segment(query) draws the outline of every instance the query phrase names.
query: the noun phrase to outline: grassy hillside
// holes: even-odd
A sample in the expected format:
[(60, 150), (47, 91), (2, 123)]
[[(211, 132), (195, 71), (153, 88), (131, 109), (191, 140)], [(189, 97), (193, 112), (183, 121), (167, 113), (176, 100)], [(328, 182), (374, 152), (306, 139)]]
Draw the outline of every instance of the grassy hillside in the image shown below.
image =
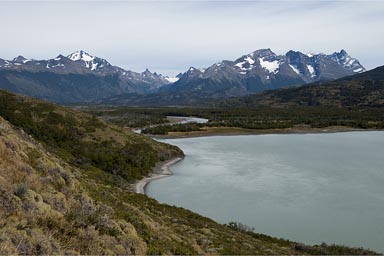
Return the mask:
[(73, 111), (56, 105), (22, 96), (12, 94), (4, 91), (0, 91), (0, 115), (13, 124), (23, 129), (24, 131), (40, 141), (48, 148), (66, 161), (86, 170), (91, 170), (94, 168), (98, 168), (110, 173), (120, 176), (129, 181), (142, 178), (147, 175), (156, 162), (169, 159), (173, 157), (182, 155), (182, 153), (178, 148), (157, 142), (110, 124), (105, 123), (92, 116)]
[(174, 147), (159, 143), (101, 121), (91, 116), (43, 102), (1, 91), (0, 100), (0, 254), (187, 254), (355, 254), (374, 253), (366, 250), (327, 245), (309, 246), (254, 233), (240, 224), (221, 225), (209, 219), (181, 208), (160, 204), (144, 195), (134, 194), (128, 189), (131, 181), (146, 174), (154, 162), (182, 155), (181, 151)]

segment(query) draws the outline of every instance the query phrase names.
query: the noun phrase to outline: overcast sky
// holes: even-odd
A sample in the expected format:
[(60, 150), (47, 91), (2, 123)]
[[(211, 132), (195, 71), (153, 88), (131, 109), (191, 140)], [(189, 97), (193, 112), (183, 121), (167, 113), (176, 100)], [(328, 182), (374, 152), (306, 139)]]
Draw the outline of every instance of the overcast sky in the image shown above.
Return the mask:
[(155, 0), (133, 1), (0, 1), (0, 58), (11, 59), (18, 55), (36, 59), (54, 58), (60, 53), (67, 55), (76, 50), (82, 49), (93, 55), (107, 59), (111, 64), (135, 71), (141, 72), (146, 68), (167, 75), (174, 75), (191, 67), (205, 67), (224, 59), (232, 60), (261, 48), (269, 48), (276, 53), (283, 54), (291, 49), (305, 52), (330, 53), (344, 49), (352, 56), (357, 58), (368, 69), (384, 64), (384, 0), (358, 0), (344, 1), (304, 0), (300, 1), (276, 0), (262, 1), (240, 0), (189, 0), (167, 1)]

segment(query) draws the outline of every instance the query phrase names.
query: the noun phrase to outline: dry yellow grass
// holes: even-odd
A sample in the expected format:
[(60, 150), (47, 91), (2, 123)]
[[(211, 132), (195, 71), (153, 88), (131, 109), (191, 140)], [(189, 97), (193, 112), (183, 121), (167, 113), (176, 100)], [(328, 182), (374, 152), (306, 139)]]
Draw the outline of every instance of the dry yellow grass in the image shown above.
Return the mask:
[[(0, 117), (0, 222), (1, 226), (0, 233), (0, 254), (62, 254), (66, 253), (75, 254), (146, 254), (146, 245), (138, 236), (134, 227), (125, 221), (116, 222), (113, 218), (113, 210), (102, 204), (98, 204), (85, 193), (83, 188), (76, 176), (81, 176), (80, 172), (46, 152), (41, 145), (19, 130), (15, 130), (10, 124)], [(93, 213), (100, 213), (98, 225), (104, 225), (108, 228), (119, 230), (120, 234), (113, 236), (100, 233), (96, 228), (94, 223), (89, 223), (88, 216)], [(84, 222), (85, 227), (81, 228), (72, 227)], [(74, 232), (72, 236), (65, 236), (65, 232)]]

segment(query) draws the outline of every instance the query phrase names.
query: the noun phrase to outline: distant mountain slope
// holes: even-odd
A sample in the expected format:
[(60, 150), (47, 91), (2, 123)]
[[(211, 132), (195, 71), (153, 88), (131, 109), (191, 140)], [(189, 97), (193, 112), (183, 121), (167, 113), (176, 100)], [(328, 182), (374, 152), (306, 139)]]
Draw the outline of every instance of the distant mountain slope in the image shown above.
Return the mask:
[(323, 54), (304, 54), (300, 52), (290, 51), (283, 55), (277, 55), (269, 49), (261, 49), (241, 57), (234, 61), (222, 61), (204, 69), (199, 69), (191, 67), (177, 82), (160, 88), (159, 92), (180, 93), (185, 92), (199, 94), (203, 96), (209, 95), (210, 98), (219, 98), (224, 97), (239, 96), (296, 85), (301, 85), (312, 82), (326, 80), (331, 80), (357, 73), (365, 72), (365, 68), (357, 60), (353, 58), (344, 50), (329, 55)]
[(286, 106), (329, 106), (346, 107), (359, 106), (384, 107), (384, 65), (370, 71), (346, 77), (330, 82), (325, 82), (312, 84), (299, 87), (269, 91), (259, 94), (225, 100), (220, 102), (218, 105), (225, 106), (246, 106), (250, 107), (265, 106), (281, 107)]
[(66, 57), (62, 55), (57, 56), (56, 58), (47, 60), (37, 60), (29, 59), (19, 56), (10, 61), (0, 59), (0, 88), (60, 103), (68, 103), (92, 101), (98, 99), (124, 93), (136, 93), (141, 94), (155, 91), (162, 86), (171, 83), (172, 79), (147, 70), (141, 73), (125, 70), (116, 66), (111, 65), (107, 60), (93, 56), (83, 51), (76, 51)]

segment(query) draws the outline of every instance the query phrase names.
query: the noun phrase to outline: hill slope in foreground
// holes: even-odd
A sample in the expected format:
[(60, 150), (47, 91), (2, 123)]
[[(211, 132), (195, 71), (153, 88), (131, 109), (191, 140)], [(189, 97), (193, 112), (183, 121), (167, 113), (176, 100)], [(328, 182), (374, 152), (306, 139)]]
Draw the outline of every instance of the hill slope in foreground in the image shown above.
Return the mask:
[(129, 188), (132, 181), (144, 177), (156, 162), (183, 155), (179, 149), (165, 144), (159, 143), (101, 121), (89, 115), (83, 114), (47, 103), (0, 91), (0, 254), (201, 254), (304, 254), (308, 253), (353, 254), (374, 253), (360, 249), (353, 249), (340, 246), (307, 246), (250, 232), (238, 225), (221, 225), (209, 219), (181, 208), (160, 204), (144, 195), (131, 193)]

